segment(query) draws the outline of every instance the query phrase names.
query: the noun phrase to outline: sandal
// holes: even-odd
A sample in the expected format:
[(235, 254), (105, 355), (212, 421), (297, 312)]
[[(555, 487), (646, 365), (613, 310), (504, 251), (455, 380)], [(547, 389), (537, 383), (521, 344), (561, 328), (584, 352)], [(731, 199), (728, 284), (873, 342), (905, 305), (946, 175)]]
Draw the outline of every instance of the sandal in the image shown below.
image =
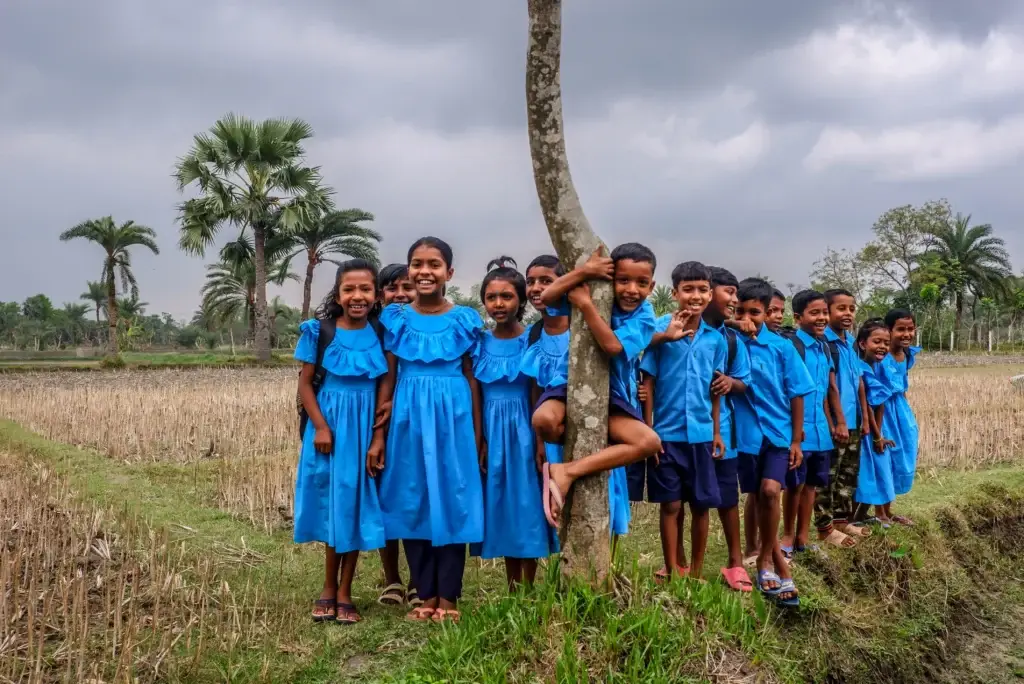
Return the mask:
[[(337, 603), (335, 599), (319, 599), (314, 602), (314, 609), (312, 613), (312, 619), (314, 623), (330, 622), (336, 620), (337, 610)], [(317, 609), (322, 609), (319, 613)]]
[(559, 526), (557, 518), (554, 511), (557, 506), (559, 515), (564, 504), (564, 500), (562, 495), (557, 486), (551, 478), (550, 471), (550, 463), (544, 463), (542, 471), (543, 475), (543, 501), (545, 517), (550, 526), (556, 528)]
[[(666, 567), (664, 566), (654, 573), (656, 583), (661, 584), (667, 581), (670, 581), (670, 577)], [(684, 577), (688, 576), (690, 568), (676, 565), (676, 569), (677, 573), (680, 577)]]
[(433, 612), (432, 620), (439, 623), (446, 622), (458, 623), (461, 617), (461, 615), (459, 611), (455, 609), (438, 609)]
[(422, 606), (424, 602), (418, 595), (418, 593), (415, 587), (409, 587), (407, 594), (407, 602), (410, 607), (415, 608)]
[(852, 537), (868, 537), (872, 536), (872, 531), (867, 527), (860, 523), (850, 523), (843, 525), (838, 525), (834, 528), (846, 535)]
[(844, 548), (851, 548), (857, 545), (857, 540), (850, 536), (834, 528), (822, 541), (837, 547)]
[(748, 574), (744, 568), (738, 567), (727, 568), (723, 567), (720, 571), (728, 587), (734, 591), (745, 592), (752, 592), (753, 588), (753, 583), (750, 579)]
[[(788, 578), (781, 581), (778, 593), (774, 596), (777, 604), (787, 607), (799, 607), (800, 603), (800, 598), (794, 582), (792, 578)], [(790, 598), (782, 598), (782, 594), (791, 594)]]
[(427, 622), (431, 620), (436, 610), (435, 608), (420, 605), (407, 614), (406, 619), (410, 621), (421, 622)]
[(334, 621), (340, 624), (347, 625), (356, 624), (362, 621), (362, 617), (358, 610), (353, 604), (343, 603), (337, 603), (337, 614)]
[(378, 599), (379, 605), (392, 606), (400, 606), (404, 604), (406, 600), (406, 593), (404, 585), (400, 583), (393, 583), (384, 588)]
[[(776, 573), (770, 570), (760, 570), (758, 573), (758, 588), (761, 593), (767, 597), (773, 598), (781, 591), (782, 581)], [(772, 587), (766, 587), (765, 585), (770, 582), (776, 583), (780, 586)]]
[(757, 562), (758, 554), (754, 552), (754, 554), (744, 557), (742, 564), (746, 568), (754, 568)]
[(902, 526), (910, 527), (914, 527), (915, 523), (910, 519), (904, 516), (896, 515), (891, 518), (891, 521)]
[(780, 545), (780, 549), (783, 555), (787, 561), (792, 561), (794, 553), (794, 545)]

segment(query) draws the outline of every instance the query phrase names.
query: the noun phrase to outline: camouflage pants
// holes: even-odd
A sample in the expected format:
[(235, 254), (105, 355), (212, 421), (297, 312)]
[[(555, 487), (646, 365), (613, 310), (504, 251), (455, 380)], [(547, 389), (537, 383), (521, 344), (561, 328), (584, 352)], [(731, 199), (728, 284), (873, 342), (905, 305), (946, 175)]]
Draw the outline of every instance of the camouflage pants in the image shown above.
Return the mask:
[(846, 521), (852, 518), (855, 507), (854, 496), (857, 486), (860, 462), (861, 434), (859, 430), (851, 430), (848, 444), (838, 446), (833, 455), (830, 470), (829, 487), (818, 490), (815, 502), (815, 525), (817, 529), (825, 529), (835, 521)]

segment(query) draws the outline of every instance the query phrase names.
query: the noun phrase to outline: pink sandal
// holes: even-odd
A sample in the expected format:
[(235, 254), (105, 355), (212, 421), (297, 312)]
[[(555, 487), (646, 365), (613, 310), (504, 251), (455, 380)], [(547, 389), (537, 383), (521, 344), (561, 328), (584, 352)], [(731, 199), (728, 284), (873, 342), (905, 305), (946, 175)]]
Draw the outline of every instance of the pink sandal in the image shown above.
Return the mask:
[(741, 592), (752, 592), (753, 588), (753, 582), (751, 581), (747, 572), (743, 567), (734, 567), (732, 568), (721, 568), (720, 572), (730, 589)]

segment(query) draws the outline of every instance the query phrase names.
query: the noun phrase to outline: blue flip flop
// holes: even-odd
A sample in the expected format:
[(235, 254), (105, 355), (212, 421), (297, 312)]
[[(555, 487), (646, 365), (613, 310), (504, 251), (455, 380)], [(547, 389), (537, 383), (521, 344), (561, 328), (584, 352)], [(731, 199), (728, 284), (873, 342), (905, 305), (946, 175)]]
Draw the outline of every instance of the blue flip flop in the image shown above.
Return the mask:
[(799, 607), (800, 603), (799, 595), (786, 599), (779, 598), (780, 594), (789, 592), (798, 593), (794, 582), (792, 578), (781, 580), (781, 584), (777, 593), (773, 598), (779, 604), (786, 607)]
[[(774, 599), (782, 589), (782, 580), (777, 574), (769, 570), (760, 570), (758, 573), (758, 588), (761, 593), (766, 596)], [(768, 582), (775, 582), (780, 585), (775, 588), (766, 588), (765, 585)]]
[(792, 560), (794, 552), (794, 547), (791, 545), (780, 545), (780, 549), (787, 561)]

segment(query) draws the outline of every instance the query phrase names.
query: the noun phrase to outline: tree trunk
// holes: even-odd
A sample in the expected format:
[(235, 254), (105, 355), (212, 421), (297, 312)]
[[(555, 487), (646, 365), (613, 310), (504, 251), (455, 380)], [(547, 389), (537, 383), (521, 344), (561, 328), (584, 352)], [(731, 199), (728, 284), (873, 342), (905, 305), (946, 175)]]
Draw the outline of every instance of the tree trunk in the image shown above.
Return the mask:
[(267, 302), (267, 275), (265, 257), (266, 230), (262, 225), (255, 225), (254, 230), (255, 290), (254, 315), (255, 326), (254, 333), (254, 348), (256, 359), (260, 361), (269, 361), (271, 357), (270, 332), (268, 321)]
[(302, 311), (301, 316), (301, 320), (305, 321), (309, 316), (311, 297), (311, 289), (316, 263), (316, 256), (314, 251), (308, 249), (308, 256), (304, 283)]
[[(560, 78), (561, 26), (561, 0), (528, 0), (529, 20), (529, 40), (526, 71), (526, 92), (530, 148), (538, 197), (551, 240), (560, 260), (569, 267), (583, 262), (602, 243), (585, 218), (570, 175), (564, 139)], [(568, 460), (595, 453), (606, 446), (609, 391), (608, 363), (578, 311), (573, 312), (571, 324), (565, 455)], [(565, 574), (604, 582), (611, 565), (610, 547), (608, 473), (577, 481), (566, 502), (560, 534), (563, 542), (561, 568)], [(591, 289), (594, 302), (607, 321), (612, 305), (612, 288), (608, 283), (592, 282)]]
[(107, 281), (107, 307), (108, 327), (107, 356), (113, 358), (117, 356), (119, 352), (118, 345), (117, 324), (118, 318), (118, 306), (116, 296), (116, 290), (113, 270), (111, 269), (108, 274)]
[(964, 306), (963, 297), (962, 293), (957, 292), (954, 299), (955, 309), (955, 316), (954, 329), (956, 333), (959, 338), (962, 325)]

